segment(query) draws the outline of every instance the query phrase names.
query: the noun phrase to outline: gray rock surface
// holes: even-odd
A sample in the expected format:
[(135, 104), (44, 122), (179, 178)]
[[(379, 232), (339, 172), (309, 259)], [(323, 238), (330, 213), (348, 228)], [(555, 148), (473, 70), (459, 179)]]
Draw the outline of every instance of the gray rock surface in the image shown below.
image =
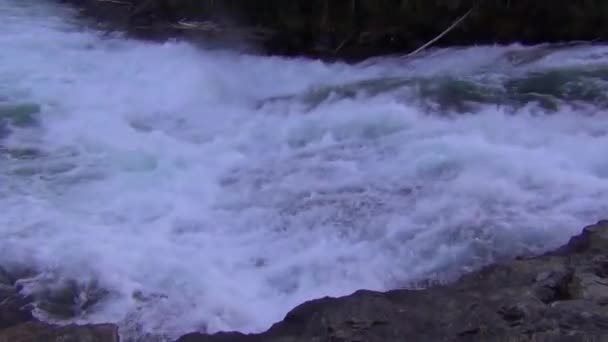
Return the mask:
[(399, 290), (385, 292), (359, 291), (343, 298), (323, 298), (305, 303), (292, 310), (284, 319), (262, 334), (250, 335), (231, 333), (208, 335), (195, 333), (183, 336), (177, 342), (217, 342), (221, 341), (248, 342), (268, 341), (273, 342), (355, 342), (426, 341), (608, 341), (608, 221), (602, 221), (584, 229), (582, 234), (575, 237), (565, 246), (542, 256), (489, 266), (479, 271), (464, 276), (455, 283), (417, 291)]

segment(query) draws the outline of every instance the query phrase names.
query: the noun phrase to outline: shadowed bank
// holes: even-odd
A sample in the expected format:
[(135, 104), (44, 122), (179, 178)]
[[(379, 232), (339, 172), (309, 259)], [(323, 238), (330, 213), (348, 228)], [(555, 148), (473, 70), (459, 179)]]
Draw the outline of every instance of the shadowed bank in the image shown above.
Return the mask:
[(80, 5), (87, 15), (111, 24), (109, 28), (125, 29), (141, 37), (156, 38), (178, 37), (245, 44), (259, 48), (269, 54), (318, 56), (329, 58), (356, 59), (390, 53), (405, 53), (413, 51), (443, 32), (468, 11), (472, 10), (470, 16), (438, 41), (434, 45), (445, 46), (518, 42), (528, 44), (582, 40), (587, 41), (605, 41), (608, 36), (608, 2), (601, 0), (433, 0), (301, 0), (295, 1), (265, 0), (63, 0)]

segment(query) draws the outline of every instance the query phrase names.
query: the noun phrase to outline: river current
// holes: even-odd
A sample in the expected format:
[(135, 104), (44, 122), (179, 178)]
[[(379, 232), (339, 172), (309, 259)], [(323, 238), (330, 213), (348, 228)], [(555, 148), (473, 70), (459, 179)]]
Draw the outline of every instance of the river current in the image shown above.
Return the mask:
[(317, 297), (347, 295), (358, 289), (384, 290), (443, 282), (494, 261), (543, 252), (561, 244), (587, 224), (607, 216), (608, 207), (608, 45), (484, 46), (430, 50), (413, 58), (391, 57), (374, 59), (351, 65), (298, 58), (263, 57), (175, 42), (158, 43), (139, 41), (86, 28), (71, 11), (52, 2), (0, 0), (0, 265), (23, 274), (22, 291), (37, 297), (37, 316), (53, 322), (114, 322), (125, 336), (154, 335), (169, 339), (194, 330), (213, 332), (221, 330), (263, 331), (300, 303)]

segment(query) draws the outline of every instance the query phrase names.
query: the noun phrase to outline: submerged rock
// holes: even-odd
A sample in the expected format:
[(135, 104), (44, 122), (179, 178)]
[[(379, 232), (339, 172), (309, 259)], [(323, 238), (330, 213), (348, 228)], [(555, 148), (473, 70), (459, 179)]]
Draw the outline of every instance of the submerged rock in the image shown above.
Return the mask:
[(108, 295), (109, 291), (99, 286), (97, 282), (93, 281), (81, 283), (71, 280), (48, 286), (43, 286), (35, 291), (34, 297), (36, 301), (38, 309), (44, 312), (48, 316), (60, 319), (68, 319), (85, 315), (89, 309), (91, 309)]
[(5, 269), (0, 266), (0, 329), (4, 329), (10, 327), (33, 320), (31, 302), (31, 298), (22, 296), (15, 285), (16, 277)]
[(31, 313), (32, 308), (29, 306), (30, 302), (29, 298), (21, 296), (14, 287), (0, 284), (0, 329), (4, 329), (26, 322), (33, 320), (32, 311)]
[[(16, 281), (28, 272), (26, 271), (11, 273), (0, 267), (0, 342), (119, 342), (117, 326), (109, 324), (95, 325), (71, 325), (63, 326), (47, 324), (39, 321), (33, 316), (32, 311), (34, 307), (35, 296), (25, 296), (20, 293)], [(62, 297), (70, 297), (66, 295)]]
[(7, 271), (4, 268), (0, 267), (0, 286), (4, 285), (7, 286), (11, 286), (14, 284), (15, 280), (11, 274)]
[(582, 234), (571, 239), (569, 243), (555, 251), (533, 258), (519, 258), (511, 262), (492, 265), (463, 277), (453, 284), (432, 287), (425, 290), (397, 290), (385, 292), (361, 291), (342, 298), (323, 298), (304, 303), (288, 313), (283, 321), (276, 324), (264, 333), (247, 335), (236, 333), (224, 333), (212, 335), (193, 333), (181, 337), (177, 342), (204, 342), (225, 341), (246, 342), (269, 341), (283, 342), (336, 341), (366, 341), (370, 342), (413, 341), (607, 341), (608, 332), (608, 221), (602, 221), (584, 229)]
[(41, 109), (40, 105), (33, 103), (0, 103), (0, 120), (6, 120), (16, 126), (29, 126), (35, 124), (37, 119), (36, 114), (40, 113)]

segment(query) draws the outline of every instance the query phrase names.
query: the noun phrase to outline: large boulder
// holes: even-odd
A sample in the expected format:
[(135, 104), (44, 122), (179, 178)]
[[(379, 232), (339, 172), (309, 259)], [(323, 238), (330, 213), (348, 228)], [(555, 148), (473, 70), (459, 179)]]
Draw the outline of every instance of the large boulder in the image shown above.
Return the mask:
[(368, 342), (417, 341), (608, 341), (608, 221), (603, 221), (585, 228), (581, 235), (575, 237), (566, 245), (553, 252), (537, 257), (525, 259), (520, 258), (507, 263), (491, 265), (481, 270), (464, 276), (455, 283), (422, 290), (397, 290), (386, 292), (359, 291), (343, 298), (324, 298), (304, 303), (288, 313), (285, 319), (261, 334), (245, 335), (237, 333), (226, 333), (211, 335), (196, 333), (183, 336), (177, 342), (217, 342), (221, 341), (252, 342), (264, 341), (277, 342), (329, 342), (364, 341)]

